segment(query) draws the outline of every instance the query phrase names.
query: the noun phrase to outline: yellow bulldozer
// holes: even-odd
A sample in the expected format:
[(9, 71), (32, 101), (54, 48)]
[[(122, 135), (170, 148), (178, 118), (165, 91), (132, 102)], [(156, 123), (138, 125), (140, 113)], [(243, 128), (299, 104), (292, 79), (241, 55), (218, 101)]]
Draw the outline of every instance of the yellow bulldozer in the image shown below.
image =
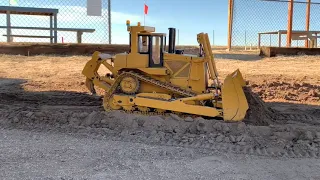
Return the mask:
[[(248, 108), (248, 103), (243, 89), (245, 82), (239, 69), (226, 76), (222, 84), (219, 80), (217, 70), (208, 36), (205, 32), (197, 34), (197, 40), (199, 44), (199, 51), (198, 55), (185, 55), (183, 50), (177, 50), (175, 46), (176, 32), (175, 28), (169, 28), (168, 49), (166, 44), (167, 40), (166, 33), (156, 33), (154, 27), (137, 25), (131, 26), (129, 19), (126, 24), (129, 35), (130, 43), (130, 48), (129, 52), (114, 55), (104, 54), (97, 51), (93, 53), (92, 58), (86, 64), (82, 72), (86, 79), (86, 86), (92, 94), (96, 94), (95, 85), (105, 90), (105, 94), (103, 98), (103, 106), (106, 111), (115, 110), (124, 110), (129, 112), (138, 111), (146, 114), (151, 113), (168, 113), (186, 114), (192, 116), (199, 116), (228, 121), (241, 121), (245, 118)], [(103, 64), (110, 72), (102, 76), (98, 74), (98, 69)]]

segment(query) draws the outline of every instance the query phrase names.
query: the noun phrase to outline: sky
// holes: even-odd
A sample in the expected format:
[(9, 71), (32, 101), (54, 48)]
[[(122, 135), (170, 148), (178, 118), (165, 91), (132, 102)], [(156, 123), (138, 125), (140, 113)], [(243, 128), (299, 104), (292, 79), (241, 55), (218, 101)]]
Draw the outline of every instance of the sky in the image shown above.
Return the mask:
[[(196, 37), (197, 33), (203, 32), (208, 33), (212, 45), (227, 45), (228, 19), (228, 0), (196, 0), (192, 1), (178, 0), (145, 0), (149, 8), (149, 12), (145, 19), (145, 25), (155, 27), (157, 32), (161, 32), (168, 33), (168, 28), (173, 27), (177, 29), (177, 44), (186, 45), (196, 45), (197, 41)], [(263, 31), (274, 31), (287, 28), (287, 3), (263, 2), (256, 0), (235, 0), (235, 4), (233, 36), (233, 44), (238, 45), (257, 43), (257, 33)], [(84, 33), (83, 38), (83, 43), (107, 43), (107, 0), (103, 0), (103, 8), (101, 17), (87, 16), (86, 9), (86, 0), (56, 0), (52, 1), (34, 0), (18, 0), (18, 6), (29, 7), (55, 8), (59, 9), (58, 20), (58, 27), (81, 28), (90, 28), (95, 29), (95, 33)], [(126, 30), (126, 20), (130, 20), (133, 25), (140, 21), (143, 26), (144, 22), (144, 13), (143, 15), (144, 0), (111, 0), (112, 34), (112, 44), (129, 44), (128, 33)], [(49, 17), (13, 15), (12, 18), (12, 26), (34, 26), (49, 27)], [(305, 26), (305, 5), (301, 4), (295, 5), (294, 24), (294, 29), (303, 30)], [(72, 32), (58, 32), (58, 41), (61, 42), (63, 36), (64, 42), (76, 42), (76, 33)], [(320, 14), (320, 5), (312, 6), (311, 24), (311, 29), (317, 29), (318, 19), (316, 14)], [(36, 39), (16, 38), (15, 41), (45, 41), (49, 42), (49, 40)], [(30, 31), (28, 34), (49, 35), (47, 31)], [(5, 26), (5, 15), (0, 14), (0, 26)], [(0, 32), (0, 41), (6, 41), (6, 37), (1, 36), (7, 32), (3, 28)], [(8, 6), (9, 0), (0, 0), (0, 6)], [(26, 34), (23, 30), (13, 30), (13, 34)], [(263, 37), (263, 43), (270, 43), (270, 37)], [(275, 43), (276, 37), (272, 37), (272, 43)], [(320, 0), (312, 0), (315, 2)]]
[[(208, 33), (211, 41), (213, 41), (213, 34), (216, 36), (214, 41), (221, 44), (226, 43), (228, 15), (228, 0), (198, 0), (194, 1), (176, 0), (147, 0), (146, 3), (149, 7), (149, 11), (146, 20), (146, 25), (156, 26), (156, 31), (168, 33), (168, 28), (173, 27), (179, 30), (179, 40), (177, 40), (177, 44), (197, 44), (197, 40), (196, 37), (197, 33), (203, 32)], [(143, 25), (143, 8), (144, 0), (134, 0), (134, 4), (132, 0), (117, 0), (112, 2), (112, 10), (121, 12), (125, 8), (124, 4), (130, 4), (125, 12), (129, 14), (133, 14), (141, 17), (142, 23)], [(121, 25), (118, 25), (119, 29), (123, 29)]]

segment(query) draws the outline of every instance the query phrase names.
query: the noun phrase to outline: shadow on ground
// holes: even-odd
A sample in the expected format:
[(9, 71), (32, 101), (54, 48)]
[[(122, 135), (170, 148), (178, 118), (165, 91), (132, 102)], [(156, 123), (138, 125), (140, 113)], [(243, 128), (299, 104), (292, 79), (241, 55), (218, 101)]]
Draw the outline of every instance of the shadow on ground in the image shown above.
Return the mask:
[(218, 59), (230, 59), (234, 60), (249, 61), (255, 61), (262, 60), (262, 57), (258, 56), (260, 55), (252, 54), (214, 54), (214, 57)]
[(0, 78), (0, 104), (14, 105), (17, 104), (33, 106), (42, 105), (53, 105), (76, 106), (102, 106), (102, 98), (98, 96), (92, 96), (88, 94), (84, 93), (77, 92), (71, 91), (45, 91), (41, 92), (25, 91), (22, 85), (28, 81), (25, 79), (20, 79)]

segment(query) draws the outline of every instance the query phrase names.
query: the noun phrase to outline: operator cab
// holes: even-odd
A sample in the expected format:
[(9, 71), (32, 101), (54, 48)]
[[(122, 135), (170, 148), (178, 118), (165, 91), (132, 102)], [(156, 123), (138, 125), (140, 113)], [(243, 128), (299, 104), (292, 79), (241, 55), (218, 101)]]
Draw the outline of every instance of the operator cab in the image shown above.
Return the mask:
[(149, 56), (149, 67), (163, 67), (163, 54), (165, 50), (165, 37), (166, 35), (162, 33), (138, 33), (138, 53), (143, 54), (148, 54)]
[[(148, 55), (148, 67), (152, 68), (153, 67), (163, 67), (164, 65), (163, 59), (164, 57), (164, 53), (166, 53), (166, 34), (164, 33), (155, 33), (155, 28), (153, 27), (145, 26), (141, 26), (139, 21), (137, 26), (130, 26), (130, 22), (131, 21), (127, 20), (127, 31), (129, 31), (129, 39), (130, 49), (129, 53), (138, 54), (143, 54)], [(168, 53), (183, 54), (183, 50), (175, 50), (175, 28), (169, 28), (169, 42)]]

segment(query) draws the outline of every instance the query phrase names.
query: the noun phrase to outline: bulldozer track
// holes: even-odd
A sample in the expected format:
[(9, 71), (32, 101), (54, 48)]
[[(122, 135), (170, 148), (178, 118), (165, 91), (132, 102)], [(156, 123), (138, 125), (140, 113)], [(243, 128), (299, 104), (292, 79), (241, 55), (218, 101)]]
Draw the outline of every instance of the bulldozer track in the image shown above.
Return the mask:
[[(193, 92), (182, 89), (181, 88), (170, 83), (160, 81), (147, 76), (145, 76), (141, 74), (136, 72), (131, 71), (129, 72), (123, 72), (118, 76), (110, 89), (110, 90), (105, 93), (104, 100), (105, 102), (109, 102), (109, 100), (112, 96), (112, 95), (116, 93), (122, 79), (127, 76), (131, 76), (135, 77), (139, 80), (152, 84), (170, 91), (174, 93), (175, 94), (179, 94), (180, 96), (187, 97), (191, 97), (197, 95), (195, 92)], [(150, 115), (153, 115), (157, 113), (154, 113), (146, 112)], [(105, 106), (110, 110), (112, 110), (109, 105)], [(144, 112), (143, 112), (144, 114), (146, 113)]]

